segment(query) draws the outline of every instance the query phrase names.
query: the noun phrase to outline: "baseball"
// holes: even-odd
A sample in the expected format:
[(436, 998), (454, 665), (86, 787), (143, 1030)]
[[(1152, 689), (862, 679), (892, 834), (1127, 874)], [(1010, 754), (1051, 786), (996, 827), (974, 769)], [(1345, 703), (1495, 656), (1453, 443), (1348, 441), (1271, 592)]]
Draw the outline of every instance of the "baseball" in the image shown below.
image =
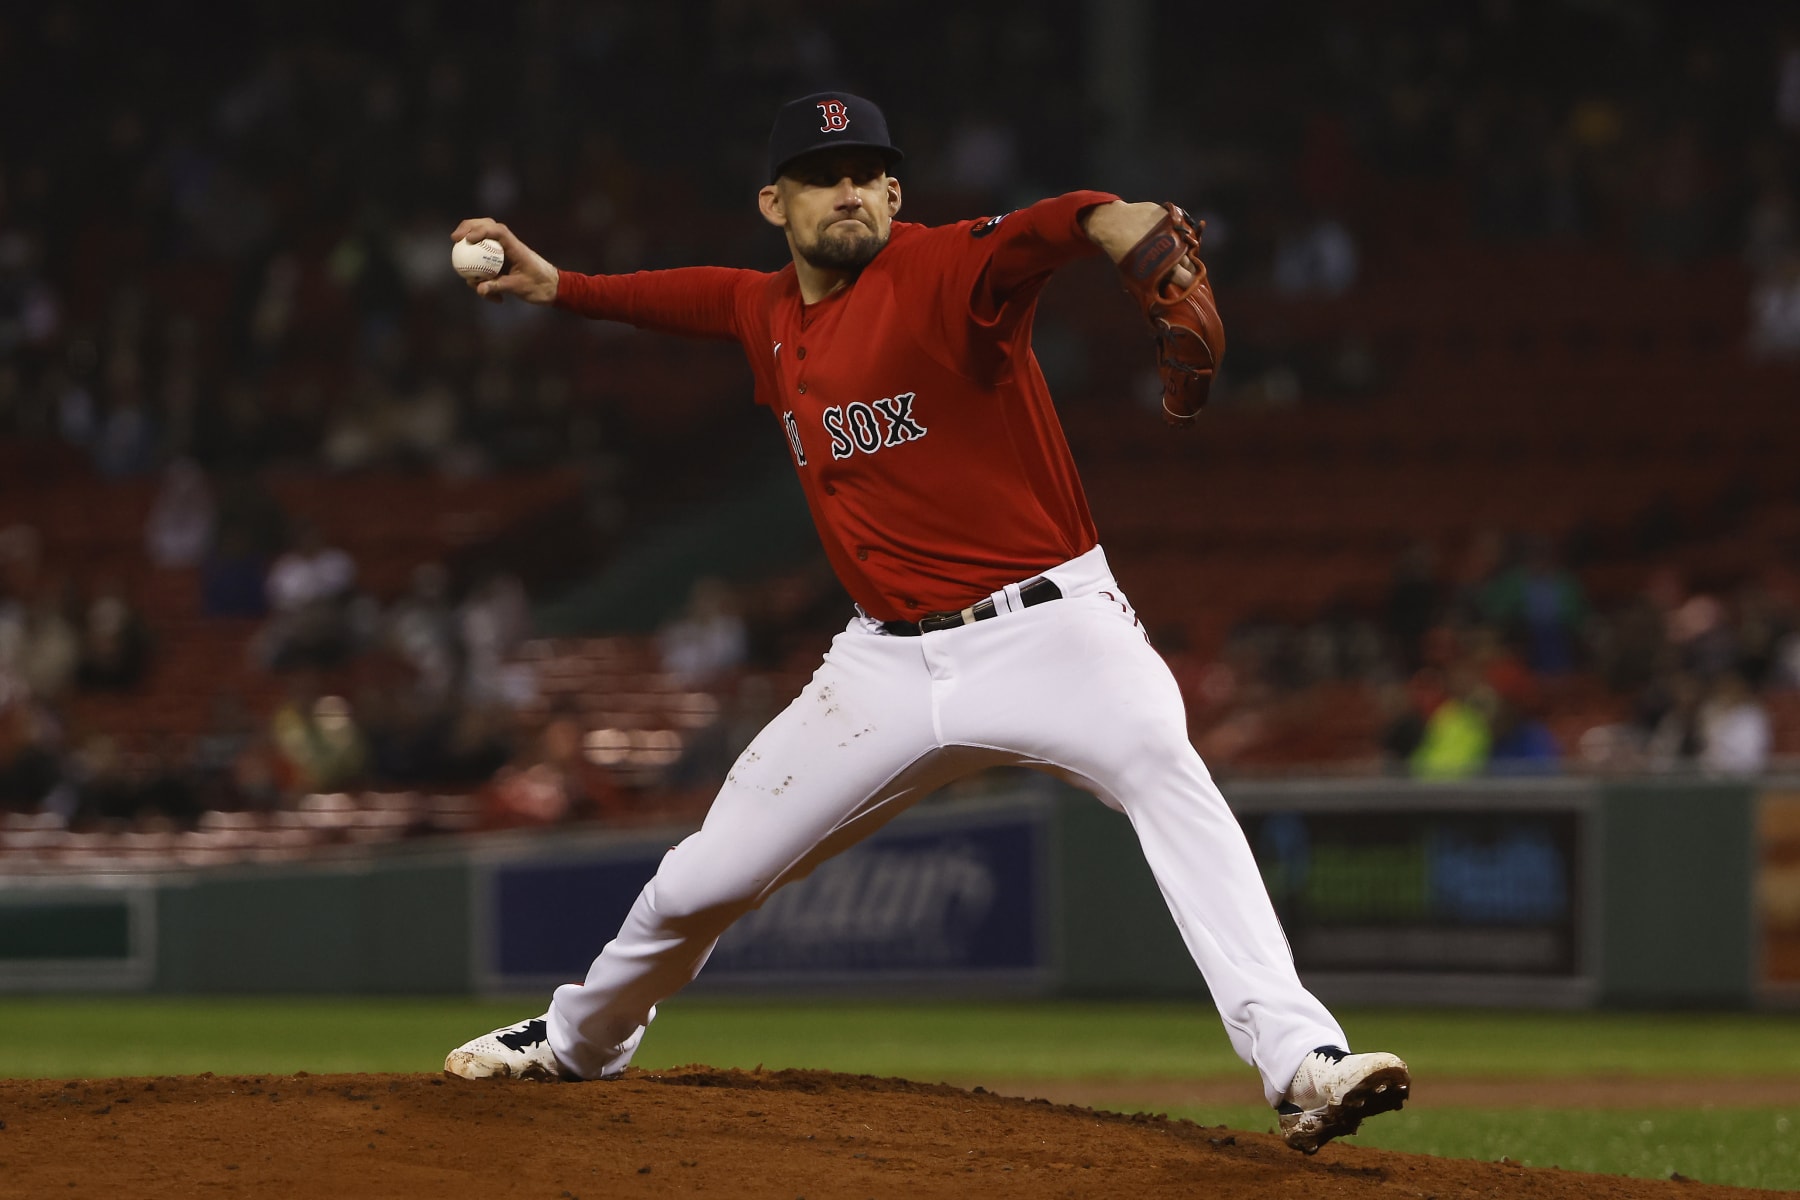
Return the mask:
[(491, 279), (500, 274), (504, 264), (504, 253), (500, 243), (494, 239), (490, 238), (477, 242), (459, 240), (452, 244), (452, 265), (459, 275), (470, 282), (478, 282)]

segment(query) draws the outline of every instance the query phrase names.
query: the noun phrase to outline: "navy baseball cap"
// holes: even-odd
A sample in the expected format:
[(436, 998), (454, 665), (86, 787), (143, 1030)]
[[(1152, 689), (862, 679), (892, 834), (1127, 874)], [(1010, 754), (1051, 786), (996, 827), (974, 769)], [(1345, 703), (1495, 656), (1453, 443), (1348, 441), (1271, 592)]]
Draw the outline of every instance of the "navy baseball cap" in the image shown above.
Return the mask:
[(885, 117), (875, 103), (844, 91), (816, 93), (791, 101), (779, 109), (770, 136), (768, 156), (768, 178), (772, 181), (779, 178), (783, 167), (803, 155), (820, 150), (850, 147), (877, 149), (885, 155), (890, 168), (904, 158), (901, 151), (892, 145)]

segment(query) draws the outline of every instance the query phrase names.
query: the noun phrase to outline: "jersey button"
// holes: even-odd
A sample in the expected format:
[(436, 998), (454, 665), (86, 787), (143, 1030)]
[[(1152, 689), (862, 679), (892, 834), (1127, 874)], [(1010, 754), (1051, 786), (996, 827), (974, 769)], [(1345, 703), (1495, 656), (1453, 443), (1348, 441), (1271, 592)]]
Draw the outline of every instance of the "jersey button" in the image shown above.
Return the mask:
[(823, 491), (828, 495), (835, 495), (836, 491), (835, 486), (829, 483), (823, 484)]
[(799, 346), (796, 351), (797, 359), (804, 360), (806, 356), (806, 348), (803, 346)]
[(868, 556), (868, 551), (866, 547), (858, 547), (856, 554), (857, 560), (867, 560)]
[(797, 391), (801, 394), (805, 394), (807, 391), (807, 386), (804, 382), (798, 383)]

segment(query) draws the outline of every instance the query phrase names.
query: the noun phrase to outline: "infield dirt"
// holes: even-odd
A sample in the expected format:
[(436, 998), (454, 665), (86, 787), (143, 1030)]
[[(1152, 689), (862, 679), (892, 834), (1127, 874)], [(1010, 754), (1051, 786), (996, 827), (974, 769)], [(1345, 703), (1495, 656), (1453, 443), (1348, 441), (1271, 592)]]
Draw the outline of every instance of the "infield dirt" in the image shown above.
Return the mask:
[(245, 1196), (343, 1200), (365, 1197), (542, 1198), (655, 1197), (701, 1193), (727, 1197), (833, 1200), (842, 1197), (1208, 1197), (1217, 1200), (1280, 1196), (1622, 1200), (1655, 1197), (1732, 1200), (1788, 1195), (1680, 1181), (1656, 1181), (1402, 1154), (1335, 1143), (1308, 1159), (1270, 1136), (897, 1080), (806, 1071), (752, 1072), (691, 1068), (635, 1072), (605, 1084), (474, 1083), (432, 1075), (200, 1076), (71, 1081), (0, 1080), (0, 1198), (105, 1195), (110, 1197)]

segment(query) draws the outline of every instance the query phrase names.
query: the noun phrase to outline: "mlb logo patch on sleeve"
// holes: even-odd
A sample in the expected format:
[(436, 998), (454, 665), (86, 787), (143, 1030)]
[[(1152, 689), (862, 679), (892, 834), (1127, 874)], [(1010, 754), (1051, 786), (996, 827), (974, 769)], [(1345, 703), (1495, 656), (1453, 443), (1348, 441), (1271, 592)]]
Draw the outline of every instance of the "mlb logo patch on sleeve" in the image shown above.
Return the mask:
[(995, 231), (1008, 214), (1001, 214), (977, 223), (971, 230), (971, 236), (978, 238), (984, 237)]

